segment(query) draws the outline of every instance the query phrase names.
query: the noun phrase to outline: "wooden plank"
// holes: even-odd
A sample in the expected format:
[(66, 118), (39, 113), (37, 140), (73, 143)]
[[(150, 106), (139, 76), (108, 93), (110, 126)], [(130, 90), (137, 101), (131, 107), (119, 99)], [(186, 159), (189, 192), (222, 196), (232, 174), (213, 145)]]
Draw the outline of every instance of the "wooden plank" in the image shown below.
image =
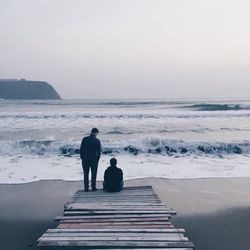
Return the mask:
[(83, 204), (73, 205), (75, 204), (65, 206), (64, 209), (69, 210), (92, 210), (90, 209), (97, 210), (119, 210), (117, 209), (124, 210), (132, 209), (135, 210), (160, 210), (158, 211), (165, 210), (173, 210), (172, 208), (164, 206), (143, 206), (125, 206), (121, 205), (119, 206), (101, 205), (97, 203), (96, 205), (90, 204)]
[[(154, 190), (151, 186), (151, 188), (135, 188), (125, 187), (119, 192), (112, 192), (114, 193), (118, 193), (129, 192), (133, 191), (134, 192), (146, 191), (150, 191), (154, 192)], [(111, 192), (107, 192), (102, 189), (98, 189), (97, 192), (109, 193)], [(77, 193), (84, 193), (84, 191), (85, 190), (81, 189), (76, 192)], [(91, 193), (93, 192), (88, 192)]]
[(114, 201), (131, 199), (146, 200), (155, 200), (155, 199), (159, 200), (158, 196), (154, 195), (150, 195), (130, 196), (87, 196), (81, 195), (83, 196), (78, 196), (74, 197), (74, 200), (78, 199), (91, 200), (95, 199), (106, 200), (116, 200)]
[(45, 232), (49, 233), (53, 233), (70, 232), (75, 232), (94, 233), (103, 233), (107, 232), (112, 233), (124, 233), (122, 234), (131, 233), (164, 233), (162, 234), (169, 233), (173, 233), (180, 232), (178, 233), (183, 233), (186, 231), (183, 229), (175, 228), (157, 229), (144, 229), (140, 230), (136, 229), (60, 229), (56, 228), (58, 229), (49, 229)]
[(65, 216), (59, 216), (55, 218), (55, 220), (70, 219), (74, 218), (75, 219), (106, 219), (117, 218), (115, 219), (124, 218), (168, 218), (169, 216), (170, 215), (160, 214), (143, 214), (123, 215), (114, 215), (112, 214), (108, 215), (104, 215), (98, 214), (100, 215), (79, 215), (71, 216), (73, 215)]
[[(154, 247), (140, 248), (142, 247), (130, 248), (123, 247), (119, 248), (118, 247), (114, 248), (112, 247), (107, 248), (103, 247), (93, 248), (87, 248), (79, 246), (65, 246), (67, 247), (63, 247), (63, 250), (67, 249), (68, 250), (79, 250), (90, 249), (94, 249), (111, 250), (109, 249), (116, 250), (129, 250), (133, 249), (140, 250), (193, 250), (193, 248), (171, 248), (167, 247), (167, 248), (162, 247), (158, 248)], [(49, 246), (45, 246), (46, 249), (51, 250), (62, 250), (62, 247), (53, 246), (52, 248)], [(40, 247), (42, 247), (41, 245)]]
[(74, 196), (79, 195), (93, 196), (94, 195), (115, 195), (119, 196), (117, 195), (136, 194), (142, 194), (147, 193), (152, 194), (156, 194), (154, 190), (152, 189), (133, 189), (135, 190), (123, 189), (122, 191), (118, 192), (107, 192), (102, 189), (99, 189), (95, 192), (84, 192), (84, 190), (78, 190), (74, 195)]
[(88, 242), (94, 241), (96, 242), (101, 241), (135, 241), (133, 242), (140, 241), (153, 241), (158, 242), (177, 241), (188, 241), (188, 239), (182, 235), (180, 236), (170, 235), (168, 236), (153, 236), (149, 237), (141, 236), (133, 237), (127, 236), (129, 237), (123, 236), (106, 236), (102, 237), (101, 235), (100, 237), (90, 236), (43, 236), (37, 240), (41, 242), (44, 241), (90, 241)]
[[(153, 203), (143, 202), (136, 200), (135, 202), (135, 200), (131, 202), (118, 203), (115, 201), (101, 201), (99, 200), (95, 203), (98, 204), (105, 206), (110, 205), (119, 206), (123, 205), (124, 206), (130, 206), (134, 205), (139, 206), (154, 206), (152, 207), (158, 206), (156, 207), (163, 206), (167, 206), (166, 204), (161, 202), (162, 203)], [(77, 200), (76, 202), (68, 202), (64, 205), (68, 206), (67, 205), (79, 204), (83, 204), (82, 202), (78, 203), (77, 204)], [(95, 204), (90, 204), (93, 205)]]
[(121, 211), (117, 210), (109, 211), (97, 211), (92, 210), (88, 211), (66, 211), (65, 210), (64, 215), (72, 216), (77, 215), (109, 215), (114, 214), (112, 215), (123, 214), (158, 214), (162, 214), (168, 216), (168, 215), (173, 213), (173, 211), (141, 211), (137, 210), (131, 211), (127, 210)]
[(132, 248), (141, 247), (139, 248), (148, 247), (146, 248), (151, 247), (155, 248), (155, 247), (159, 248), (166, 247), (174, 247), (176, 248), (185, 247), (189, 248), (194, 246), (193, 245), (192, 243), (187, 241), (187, 242), (183, 241), (171, 242), (166, 241), (166, 242), (145, 241), (79, 241), (69, 241), (71, 240), (65, 241), (52, 241), (48, 240), (50, 241), (43, 241), (39, 242), (38, 246), (72, 246), (89, 247), (93, 248), (96, 247), (100, 248), (109, 247), (119, 247)]
[(153, 239), (154, 238), (161, 238), (166, 239), (164, 238), (179, 237), (181, 238), (185, 236), (184, 235), (180, 233), (170, 233), (166, 234), (160, 233), (125, 233), (127, 234), (119, 233), (111, 233), (95, 232), (87, 233), (83, 232), (79, 233), (72, 232), (68, 233), (62, 232), (64, 233), (44, 233), (41, 238), (45, 237), (84, 237), (82, 238), (89, 237), (97, 237), (99, 240), (99, 237), (111, 237), (130, 238), (136, 238), (141, 237)]
[(155, 194), (130, 194), (116, 195), (114, 194), (102, 195), (95, 193), (95, 195), (89, 195), (79, 194), (72, 197), (77, 198), (81, 198), (92, 199), (97, 197), (100, 198), (113, 198), (117, 199), (122, 198), (133, 198), (135, 197), (148, 198), (146, 197), (151, 198), (155, 198), (159, 197)]
[(74, 196), (74, 198), (81, 198), (88, 199), (101, 198), (106, 199), (110, 198), (114, 199), (118, 199), (125, 198), (123, 199), (137, 198), (141, 198), (143, 199), (145, 198), (154, 199), (159, 197), (155, 194), (140, 194), (134, 195), (136, 194), (116, 195), (99, 195), (101, 194), (91, 195), (92, 196), (88, 195), (81, 194), (79, 195)]
[(112, 218), (100, 219), (96, 218), (86, 219), (81, 219), (77, 218), (77, 219), (70, 217), (72, 218), (62, 219), (61, 218), (61, 223), (71, 223), (75, 221), (85, 223), (103, 222), (146, 222), (150, 221), (154, 222), (159, 221), (169, 221), (169, 219), (168, 217), (158, 218), (117, 218), (119, 219)]
[(91, 195), (91, 196), (80, 194), (82, 195), (77, 195), (73, 197), (76, 198), (81, 198), (92, 199), (96, 197), (101, 198), (113, 198), (115, 197), (116, 199), (123, 198), (131, 198), (139, 196), (139, 197), (146, 198), (146, 197), (151, 198), (155, 198), (159, 197), (155, 194), (147, 195), (149, 194), (133, 195), (118, 195), (120, 196), (116, 195), (97, 195), (99, 194)]
[(74, 195), (73, 198), (80, 197), (92, 198), (95, 197), (114, 197), (118, 198), (123, 197), (137, 197), (135, 196), (142, 197), (158, 197), (156, 193), (152, 192), (138, 192), (120, 193), (100, 193), (96, 192), (91, 194), (87, 193), (79, 193)]
[[(117, 199), (117, 201), (113, 200), (99, 200), (99, 202), (116, 202), (117, 204), (121, 204), (121, 205), (126, 203), (129, 202), (133, 202), (133, 200), (122, 200), (118, 201)], [(78, 199), (74, 201), (77, 203), (82, 203), (89, 204), (93, 203), (96, 204), (96, 200), (92, 199), (94, 200), (86, 200), (82, 199)], [(153, 202), (157, 204), (161, 202), (158, 200), (144, 200), (146, 201), (139, 200), (143, 203), (151, 203)]]
[(98, 196), (112, 196), (116, 197), (127, 196), (143, 195), (144, 196), (148, 195), (152, 195), (156, 196), (157, 194), (155, 192), (151, 191), (136, 191), (130, 192), (132, 191), (127, 192), (121, 191), (123, 192), (114, 193), (98, 192), (91, 193), (81, 192), (75, 194), (75, 196), (79, 196), (79, 195), (91, 197), (91, 196), (95, 197), (94, 196), (100, 197)]
[(90, 233), (82, 232), (56, 232), (49, 233), (47, 232), (43, 234), (42, 237), (55, 237), (53, 236), (60, 237), (70, 237), (72, 236), (85, 237), (128, 237), (134, 238), (141, 237), (149, 237), (147, 238), (156, 237), (167, 237), (167, 238), (175, 236), (181, 237), (185, 236), (183, 234), (174, 232), (170, 233), (146, 233), (125, 233), (125, 234), (122, 232), (119, 233), (115, 232), (108, 233), (100, 232), (88, 232)]
[(129, 198), (136, 196), (145, 196), (154, 197), (158, 197), (158, 195), (154, 193), (145, 192), (135, 193), (129, 192), (131, 193), (101, 193), (95, 192), (90, 195), (89, 193), (82, 193), (76, 194), (71, 198), (83, 197), (88, 198), (99, 197), (97, 198), (104, 197), (113, 197), (117, 198), (124, 197), (131, 197)]
[(127, 226), (132, 225), (130, 226), (137, 225), (146, 225), (144, 226), (151, 225), (168, 225), (166, 226), (170, 225), (168, 221), (159, 221), (155, 222), (153, 221), (149, 221), (143, 222), (145, 221), (140, 222), (136, 221), (124, 222), (90, 222), (92, 223), (83, 222), (78, 220), (74, 220), (72, 221), (62, 221), (61, 224), (71, 223), (74, 224), (84, 224), (86, 226), (96, 226), (96, 227), (100, 225), (101, 226), (123, 226), (121, 225)]
[(89, 196), (83, 195), (79, 195), (73, 198), (77, 198), (92, 199), (98, 199), (96, 198), (105, 199), (116, 199), (114, 200), (123, 199), (134, 199), (132, 198), (144, 199), (148, 198), (149, 199), (157, 199), (158, 196), (156, 195), (150, 195), (144, 194), (146, 195), (125, 195), (119, 196), (111, 195), (107, 196), (101, 195)]
[(57, 220), (75, 220), (94, 221), (99, 221), (101, 220), (106, 221), (113, 220), (118, 221), (122, 221), (133, 220), (138, 221), (145, 220), (143, 221), (161, 220), (167, 220), (171, 219), (171, 216), (168, 216), (160, 214), (161, 216), (154, 215), (152, 216), (147, 214), (140, 216), (133, 216), (135, 215), (129, 216), (129, 217), (125, 215), (115, 216), (115, 218), (112, 214), (105, 217), (97, 215), (99, 216), (92, 215), (94, 216), (84, 216), (86, 215), (80, 216), (65, 216), (57, 217)]
[(112, 206), (116, 207), (125, 206), (129, 207), (133, 206), (142, 207), (169, 207), (164, 203), (145, 203), (137, 201), (124, 203), (119, 203), (114, 201), (110, 202), (105, 202), (107, 201), (101, 202), (99, 201), (94, 204), (93, 203), (89, 204), (79, 202), (69, 202), (64, 205), (65, 207), (70, 206), (87, 206), (85, 205), (92, 206), (99, 206), (97, 205), (104, 206)]
[(95, 209), (91, 208), (73, 209), (66, 209), (65, 208), (64, 213), (82, 213), (86, 212), (91, 213), (95, 213), (104, 212), (102, 213), (108, 212), (112, 213), (113, 212), (114, 214), (118, 212), (129, 213), (127, 212), (131, 212), (138, 213), (136, 212), (144, 213), (148, 212), (149, 213), (169, 213), (174, 211), (170, 209), (149, 209), (143, 208), (139, 209), (135, 207), (135, 208), (128, 209), (128, 208), (121, 209), (117, 208), (105, 208)]
[(167, 214), (176, 211), (166, 209), (164, 210), (131, 210), (133, 209), (125, 210), (121, 210), (117, 209), (111, 210), (112, 209), (106, 210), (108, 209), (103, 210), (87, 209), (81, 209), (77, 210), (67, 210), (63, 213), (66, 214), (100, 214), (107, 213), (118, 214), (116, 213), (131, 214)]
[[(132, 191), (136, 191), (140, 190), (138, 191), (145, 190), (155, 190), (151, 187), (153, 186), (148, 185), (146, 186), (135, 186), (127, 187), (123, 187), (122, 191), (119, 192), (124, 192), (134, 190)], [(97, 193), (98, 192), (102, 192), (106, 193), (107, 192), (102, 189), (98, 189)], [(76, 193), (80, 192), (84, 192), (85, 191), (81, 189), (76, 192)]]
[(83, 227), (98, 227), (98, 226), (102, 227), (107, 226), (107, 227), (112, 226), (146, 226), (144, 227), (151, 226), (168, 226), (172, 224), (168, 222), (97, 222), (89, 223), (73, 221), (72, 223), (68, 222), (62, 222), (61, 225), (64, 224), (81, 224), (85, 226)]
[(173, 228), (175, 227), (171, 224), (165, 225), (128, 225), (104, 225), (106, 226), (98, 225), (99, 226), (93, 225), (87, 225), (84, 223), (76, 223), (78, 224), (72, 223), (74, 224), (66, 223), (62, 223), (64, 224), (59, 224), (57, 228), (60, 229), (71, 229), (69, 228), (76, 229), (82, 229), (86, 228), (87, 229), (112, 229), (128, 229), (132, 228), (137, 229), (146, 229), (144, 228), (150, 229), (154, 229), (152, 228), (158, 229)]
[(102, 190), (97, 190), (99, 191), (92, 193), (94, 192), (89, 192), (87, 193), (82, 191), (80, 192), (76, 192), (73, 197), (79, 196), (79, 195), (91, 197), (92, 196), (117, 196), (132, 195), (130, 196), (137, 195), (157, 195), (154, 191), (150, 190), (144, 190), (130, 191), (126, 191), (124, 190), (120, 192), (105, 192)]
[(175, 248), (170, 247), (172, 248), (167, 247), (167, 248), (162, 247), (158, 248), (154, 247), (141, 248), (143, 247), (129, 248), (124, 247), (118, 248), (119, 247), (114, 248), (109, 247), (107, 248), (103, 247), (93, 248), (87, 248), (79, 246), (64, 246), (63, 248), (59, 246), (53, 246), (52, 248), (49, 246), (39, 246), (45, 248), (49, 250), (66, 250), (64, 249), (71, 250), (78, 250), (93, 249), (110, 250), (110, 249), (115, 250), (129, 250), (133, 249), (140, 250), (192, 250), (195, 248), (179, 248), (181, 247)]
[(76, 206), (65, 207), (64, 211), (65, 210), (70, 211), (75, 211), (80, 210), (78, 211), (85, 210), (122, 210), (126, 211), (127, 210), (153, 211), (174, 211), (174, 209), (170, 207), (158, 207), (160, 208), (155, 207), (137, 206), (129, 206), (131, 207), (125, 206), (99, 206), (97, 205), (93, 206), (85, 204), (82, 204), (82, 207), (80, 204)]
[[(146, 247), (148, 248), (137, 248), (139, 247), (133, 248), (127, 248), (121, 247), (123, 248), (110, 248), (106, 249), (104, 248), (100, 248), (98, 249), (107, 250), (111, 250), (109, 249), (116, 250), (129, 250), (133, 249), (140, 250), (192, 250), (195, 248), (171, 248), (173, 247), (169, 248), (170, 247), (166, 248), (154, 248), (148, 247), (150, 248)], [(67, 250), (70, 250), (72, 249), (69, 249), (67, 246)], [(77, 248), (82, 250), (84, 249), (82, 248)], [(54, 248), (53, 246), (53, 250), (57, 250)], [(75, 246), (73, 250), (77, 249), (75, 248)]]
[(142, 207), (134, 206), (129, 207), (127, 206), (120, 206), (122, 207), (116, 206), (117, 207), (109, 206), (95, 206), (95, 207), (90, 205), (90, 206), (83, 204), (85, 206), (73, 206), (65, 207), (64, 210), (72, 211), (73, 209), (74, 211), (81, 210), (79, 211), (84, 210), (134, 210), (151, 211), (173, 211), (173, 209), (169, 207), (146, 207), (140, 206)]
[(132, 210), (124, 209), (102, 209), (98, 210), (90, 209), (66, 209), (65, 211), (64, 209), (64, 214), (80, 214), (78, 213), (85, 214), (101, 214), (105, 213), (112, 214), (122, 213), (129, 214), (133, 213), (134, 214), (176, 214), (176, 212), (172, 210), (166, 210), (168, 209), (162, 210), (147, 210), (141, 209), (143, 210), (137, 209), (130, 209)]
[[(194, 248), (171, 248), (173, 247), (169, 248), (170, 247), (166, 248), (161, 248), (163, 247), (157, 248), (148, 247), (146, 248), (137, 248), (139, 247), (133, 248), (127, 248), (121, 247), (123, 248), (112, 248), (104, 249), (106, 248), (101, 248), (103, 250), (111, 250), (109, 249), (116, 250), (129, 250), (133, 249), (140, 250), (160, 250), (158, 249), (163, 250), (193, 250)], [(68, 248), (67, 246), (67, 250), (71, 250)], [(76, 249), (75, 247), (74, 250)], [(54, 248), (52, 249), (54, 250)], [(82, 249), (81, 247), (80, 249)], [(99, 248), (97, 248), (99, 249), (101, 249)]]
[(140, 201), (142, 203), (161, 203), (160, 199), (156, 198), (140, 198), (136, 197), (132, 198), (117, 198), (117, 199), (113, 197), (107, 198), (88, 198), (89, 199), (82, 197), (78, 197), (74, 199), (74, 203), (78, 202), (80, 203), (84, 203), (82, 202), (88, 203), (92, 202), (97, 203), (97, 199), (99, 203), (104, 202), (124, 203), (129, 202), (134, 202), (136, 200)]
[(167, 216), (170, 214), (175, 214), (175, 212), (173, 211), (142, 211), (138, 210), (132, 211), (127, 210), (121, 211), (117, 210), (109, 211), (97, 211), (91, 210), (89, 211), (66, 211), (65, 210), (64, 215), (72, 215), (70, 216), (79, 215), (96, 215), (100, 214), (105, 215), (111, 214), (115, 215), (124, 214), (163, 214)]
[[(193, 248), (178, 248), (180, 247), (171, 248), (173, 247), (169, 248), (170, 247), (166, 248), (162, 247), (158, 248), (152, 248), (154, 247), (146, 248), (137, 248), (139, 247), (133, 248), (128, 248), (124, 247), (120, 248), (112, 248), (114, 247), (110, 248), (111, 247), (107, 248), (100, 248), (100, 247), (97, 249), (107, 250), (111, 250), (109, 249), (116, 250), (129, 250), (133, 249), (140, 250), (193, 250)], [(65, 249), (70, 250), (83, 250), (87, 249), (87, 248), (77, 247), (68, 246), (65, 248), (63, 248), (63, 250)], [(62, 248), (63, 247), (56, 247), (54, 245), (52, 249), (50, 247), (47, 249), (51, 250), (62, 250)], [(88, 248), (89, 249), (94, 249), (92, 248)]]
[[(133, 202), (135, 201), (135, 198), (128, 198), (124, 199), (120, 198), (119, 199), (109, 198), (98, 198), (99, 203), (100, 201), (120, 203)], [(146, 199), (147, 198), (143, 199), (137, 199), (142, 203), (161, 203), (160, 199), (154, 198), (150, 198)], [(83, 198), (79, 197), (74, 200), (74, 202), (84, 202), (89, 203), (87, 202), (92, 202), (96, 203), (96, 198), (90, 199)]]

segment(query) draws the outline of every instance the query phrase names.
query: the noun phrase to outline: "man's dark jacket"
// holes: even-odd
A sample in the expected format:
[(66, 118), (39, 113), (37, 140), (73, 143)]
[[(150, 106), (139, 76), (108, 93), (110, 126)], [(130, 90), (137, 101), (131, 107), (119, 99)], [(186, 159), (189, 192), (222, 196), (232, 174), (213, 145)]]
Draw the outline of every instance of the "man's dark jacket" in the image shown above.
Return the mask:
[(88, 136), (83, 138), (81, 143), (80, 150), (80, 155), (82, 160), (95, 161), (99, 161), (99, 160), (101, 153), (101, 144), (99, 140), (92, 134)]
[(123, 173), (121, 169), (115, 166), (110, 166), (105, 170), (104, 179), (105, 187), (107, 190), (114, 191), (121, 188), (121, 183), (123, 180)]

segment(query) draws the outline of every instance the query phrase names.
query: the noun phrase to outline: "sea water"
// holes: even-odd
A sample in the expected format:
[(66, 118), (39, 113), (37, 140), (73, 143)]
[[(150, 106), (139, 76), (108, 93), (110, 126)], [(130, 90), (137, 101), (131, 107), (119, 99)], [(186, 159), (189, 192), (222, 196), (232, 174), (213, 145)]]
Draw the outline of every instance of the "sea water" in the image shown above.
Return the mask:
[(97, 180), (102, 180), (104, 171), (109, 164), (110, 158), (116, 157), (118, 161), (118, 166), (123, 169), (125, 179), (149, 177), (177, 178), (230, 177), (250, 176), (250, 100), (201, 100), (145, 99), (141, 100), (78, 100), (36, 101), (20, 101), (0, 100), (0, 183), (21, 183), (47, 179), (82, 180), (82, 169), (79, 154), (79, 148), (82, 137), (88, 135), (93, 126), (101, 130), (98, 136), (102, 144), (102, 154), (99, 165)]

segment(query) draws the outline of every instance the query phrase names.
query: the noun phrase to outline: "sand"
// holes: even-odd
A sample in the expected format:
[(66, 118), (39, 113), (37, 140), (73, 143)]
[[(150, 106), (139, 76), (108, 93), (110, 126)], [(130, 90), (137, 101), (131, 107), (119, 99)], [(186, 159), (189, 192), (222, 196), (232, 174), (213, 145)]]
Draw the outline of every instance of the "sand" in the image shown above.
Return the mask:
[[(250, 250), (250, 242), (250, 178), (221, 178), (180, 180), (151, 178), (127, 181), (124, 183), (128, 186), (141, 185), (152, 185), (154, 189), (163, 202), (174, 208), (178, 215), (171, 220), (175, 226), (187, 229), (186, 234), (195, 245), (196, 249), (209, 250)], [(62, 215), (63, 210), (63, 206), (77, 190), (82, 188), (82, 182), (48, 181), (41, 181), (37, 182), (24, 184), (0, 184), (0, 250), (11, 250), (38, 249), (36, 246), (36, 241), (47, 228), (55, 228), (57, 224), (53, 220), (55, 216)], [(98, 187), (101, 187), (101, 183), (98, 183)]]

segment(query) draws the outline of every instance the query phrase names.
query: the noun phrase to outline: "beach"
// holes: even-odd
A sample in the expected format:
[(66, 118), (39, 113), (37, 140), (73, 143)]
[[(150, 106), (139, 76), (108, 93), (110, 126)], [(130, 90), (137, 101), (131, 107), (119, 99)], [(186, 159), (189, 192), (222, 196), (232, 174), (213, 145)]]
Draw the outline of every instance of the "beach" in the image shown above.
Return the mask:
[[(250, 62), (249, 1), (174, 1), (154, 0), (120, 1), (111, 0), (103, 1), (78, 0), (72, 1), (14, 0), (0, 2), (0, 163), (0, 250), (38, 250), (37, 241), (48, 229), (62, 228), (82, 229), (78, 230), (51, 230), (38, 242), (56, 249), (58, 245), (81, 249), (106, 248), (126, 248), (141, 250), (157, 249), (188, 250), (194, 245), (196, 250), (250, 250)], [(113, 203), (113, 195), (104, 196), (103, 179), (106, 187), (124, 181), (128, 189)], [(90, 187), (98, 193), (83, 199)], [(110, 181), (106, 176), (111, 165)], [(123, 173), (114, 168), (114, 161)], [(93, 209), (88, 205), (93, 202)], [(75, 215), (73, 219), (67, 215)]]
[[(163, 202), (172, 207), (177, 211), (177, 216), (173, 217), (172, 222), (178, 228), (186, 228), (186, 234), (195, 245), (196, 249), (209, 250), (230, 250), (232, 249), (249, 250), (250, 243), (249, 232), (250, 210), (250, 178), (245, 178), (228, 178), (178, 179), (153, 178), (137, 179), (124, 182), (126, 186), (152, 185), (155, 191)], [(54, 220), (54, 217), (62, 215), (63, 211), (63, 206), (72, 196), (77, 190), (82, 189), (82, 181), (74, 181), (47, 180), (30, 183), (20, 184), (0, 184), (0, 221), (1, 249), (6, 250), (11, 250), (38, 249), (36, 246), (36, 240), (49, 228), (55, 228), (57, 224)], [(101, 182), (98, 182), (97, 187), (101, 188)]]

